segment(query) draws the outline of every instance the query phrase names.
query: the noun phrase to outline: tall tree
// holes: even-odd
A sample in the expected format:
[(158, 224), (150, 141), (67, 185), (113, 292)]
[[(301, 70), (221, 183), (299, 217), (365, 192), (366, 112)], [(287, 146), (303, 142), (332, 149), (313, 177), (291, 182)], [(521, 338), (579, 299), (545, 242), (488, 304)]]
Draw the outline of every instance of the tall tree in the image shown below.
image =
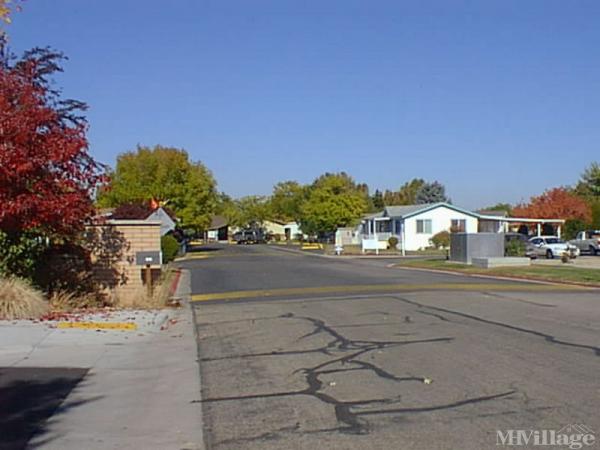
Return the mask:
[(264, 221), (269, 219), (271, 216), (269, 201), (268, 197), (262, 196), (246, 196), (236, 201), (237, 208), (239, 212), (238, 221), (236, 225), (243, 226), (260, 226)]
[(415, 178), (410, 181), (403, 184), (398, 191), (390, 191), (386, 190), (384, 194), (384, 200), (385, 206), (406, 205), (416, 204), (416, 195), (420, 188), (425, 184), (425, 180), (419, 178)]
[(589, 167), (587, 167), (582, 175), (580, 180), (576, 188), (577, 193), (586, 197), (594, 198), (596, 200), (600, 199), (600, 164), (597, 162), (592, 162)]
[(418, 190), (415, 197), (415, 204), (423, 204), (443, 202), (448, 202), (449, 200), (445, 192), (445, 187), (440, 183), (436, 181), (429, 183), (424, 183)]
[(60, 92), (51, 88), (51, 76), (61, 70), (60, 65), (64, 55), (45, 49), (35, 49), (26, 53), (22, 59), (11, 65), (6, 59), (0, 65), (0, 206), (0, 229), (6, 232), (18, 232), (34, 228), (48, 233), (69, 234), (81, 228), (84, 221), (92, 212), (91, 192), (103, 178), (103, 167), (90, 156), (86, 137), (87, 123), (82, 114), (86, 107), (83, 103), (71, 100), (62, 100)]
[(498, 203), (496, 204), (488, 207), (482, 208), (482, 210), (487, 211), (495, 211), (506, 212), (509, 216), (512, 212), (512, 207), (513, 206), (508, 203)]
[(217, 203), (216, 184), (211, 173), (201, 162), (191, 162), (185, 150), (157, 145), (152, 148), (138, 146), (135, 152), (127, 152), (118, 156), (116, 169), (111, 175), (110, 184), (99, 195), (98, 203), (102, 206), (117, 206), (124, 203), (155, 200), (170, 207), (181, 221), (183, 227), (203, 231), (209, 224)]
[(217, 196), (217, 200), (215, 208), (215, 214), (220, 215), (226, 218), (229, 225), (235, 226), (239, 226), (241, 221), (241, 213), (239, 209), (238, 204), (228, 195), (224, 193), (219, 193)]
[(62, 54), (46, 49), (32, 49), (17, 61), (4, 55), (0, 59), (0, 235), (0, 260), (17, 253), (23, 261), (28, 260), (28, 255), (14, 252), (22, 248), (27, 253), (29, 246), (23, 242), (39, 242), (39, 236), (67, 240), (75, 237), (93, 211), (91, 195), (97, 184), (103, 180), (103, 167), (90, 156), (86, 137), (87, 123), (82, 114), (86, 107), (82, 102), (63, 99), (60, 91), (53, 87), (53, 76), (62, 70), (60, 65), (64, 58)]
[(591, 219), (591, 210), (589, 205), (580, 197), (571, 192), (567, 188), (560, 187), (545, 191), (542, 195), (531, 198), (529, 204), (522, 204), (518, 205), (513, 208), (513, 215), (517, 217), (534, 218), (551, 218), (571, 220), (580, 220), (586, 223), (590, 223)]
[(321, 234), (334, 231), (339, 227), (351, 225), (357, 222), (366, 210), (367, 206), (366, 197), (363, 190), (359, 189), (353, 179), (343, 172), (337, 174), (327, 173), (317, 178), (311, 186), (308, 197), (302, 208), (301, 229), (308, 234)]
[(374, 194), (371, 201), (372, 201), (373, 208), (376, 210), (382, 210), (386, 205), (384, 199), (383, 193), (379, 190), (377, 189)]
[(285, 181), (276, 184), (273, 189), (273, 193), (270, 200), (270, 209), (273, 219), (285, 222), (292, 221), (299, 221), (301, 213), (301, 208), (306, 196), (306, 188), (295, 181)]

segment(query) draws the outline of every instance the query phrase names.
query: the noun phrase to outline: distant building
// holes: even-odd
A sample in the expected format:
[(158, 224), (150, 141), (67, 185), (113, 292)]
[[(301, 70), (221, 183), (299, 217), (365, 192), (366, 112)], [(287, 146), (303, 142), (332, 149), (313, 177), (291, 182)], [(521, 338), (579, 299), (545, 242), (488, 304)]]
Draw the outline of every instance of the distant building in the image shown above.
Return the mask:
[(205, 241), (220, 242), (218, 241), (224, 242), (228, 241), (230, 233), (229, 227), (229, 223), (228, 219), (223, 216), (217, 215), (211, 219), (211, 223), (209, 227), (205, 232)]
[(293, 221), (292, 222), (274, 221), (263, 221), (263, 227), (267, 235), (279, 236), (280, 240), (294, 240), (298, 239), (303, 235), (297, 222)]

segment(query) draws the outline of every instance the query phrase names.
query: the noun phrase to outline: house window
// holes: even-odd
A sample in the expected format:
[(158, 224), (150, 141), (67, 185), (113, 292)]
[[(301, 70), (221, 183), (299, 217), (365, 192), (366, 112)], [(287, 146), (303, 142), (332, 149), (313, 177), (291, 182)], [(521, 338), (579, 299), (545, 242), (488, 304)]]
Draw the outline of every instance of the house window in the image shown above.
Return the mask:
[(432, 220), (430, 219), (425, 219), (421, 220), (417, 220), (416, 222), (417, 226), (417, 233), (420, 234), (431, 234), (432, 232)]
[(466, 230), (466, 220), (464, 219), (452, 219), (451, 222), (451, 232), (465, 232)]

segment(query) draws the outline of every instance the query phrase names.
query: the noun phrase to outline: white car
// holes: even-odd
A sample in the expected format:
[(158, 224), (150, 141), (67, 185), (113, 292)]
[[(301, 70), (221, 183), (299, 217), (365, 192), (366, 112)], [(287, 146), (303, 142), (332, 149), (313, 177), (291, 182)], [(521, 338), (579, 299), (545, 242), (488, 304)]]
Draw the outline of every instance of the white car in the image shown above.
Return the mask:
[(555, 257), (559, 257), (566, 252), (572, 258), (579, 256), (580, 252), (576, 246), (569, 244), (556, 236), (538, 236), (529, 239), (529, 243), (531, 244), (535, 257), (540, 256), (544, 256), (549, 259), (553, 259)]

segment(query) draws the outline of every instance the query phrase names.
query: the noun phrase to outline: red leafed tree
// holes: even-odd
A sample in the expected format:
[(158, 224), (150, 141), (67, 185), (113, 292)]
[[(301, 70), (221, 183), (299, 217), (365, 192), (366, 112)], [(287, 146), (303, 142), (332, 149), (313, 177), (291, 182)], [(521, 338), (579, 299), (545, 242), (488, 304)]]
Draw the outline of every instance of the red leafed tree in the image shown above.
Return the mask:
[(560, 187), (545, 191), (542, 195), (531, 198), (529, 203), (517, 205), (512, 211), (512, 215), (516, 217), (535, 218), (552, 218), (572, 220), (577, 219), (587, 223), (591, 220), (591, 211), (589, 205), (581, 198), (573, 194), (565, 188)]
[(66, 237), (72, 236), (83, 227), (84, 222), (93, 212), (92, 192), (102, 180), (104, 168), (90, 156), (86, 137), (87, 123), (82, 114), (86, 107), (83, 103), (71, 100), (61, 100), (59, 91), (53, 89), (50, 78), (54, 73), (62, 71), (60, 63), (64, 58), (62, 54), (45, 49), (35, 49), (28, 52), (19, 61), (5, 55), (0, 58), (0, 230), (9, 236), (17, 237), (21, 234), (33, 231), (38, 235)]

